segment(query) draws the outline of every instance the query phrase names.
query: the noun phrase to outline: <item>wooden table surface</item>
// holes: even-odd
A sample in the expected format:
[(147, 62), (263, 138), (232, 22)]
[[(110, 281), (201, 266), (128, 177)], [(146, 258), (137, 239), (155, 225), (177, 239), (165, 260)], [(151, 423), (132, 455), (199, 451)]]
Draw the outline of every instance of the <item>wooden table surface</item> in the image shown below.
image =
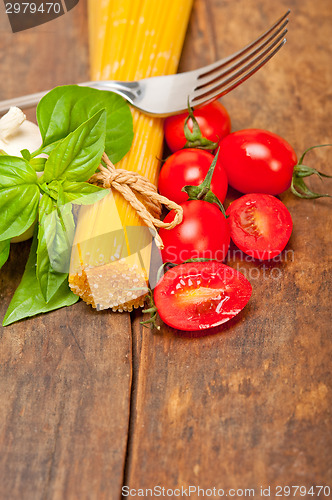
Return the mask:
[[(294, 232), (280, 263), (249, 263), (236, 256), (229, 263), (245, 273), (253, 285), (253, 296), (241, 315), (206, 336), (181, 335), (164, 325), (157, 335), (140, 326), (141, 314), (97, 312), (82, 303), (0, 329), (0, 500), (111, 500), (120, 498), (123, 484), (135, 489), (159, 486), (172, 489), (197, 485), (201, 488), (255, 489), (255, 497), (261, 497), (260, 488), (271, 486), (270, 498), (278, 498), (276, 486), (332, 486), (331, 427), (331, 200), (301, 201), (286, 193), (281, 196), (293, 216)], [(251, 40), (288, 9), (292, 10), (287, 44), (277, 56), (255, 76), (222, 100), (232, 117), (233, 130), (252, 127), (268, 129), (285, 137), (299, 154), (310, 145), (332, 142), (332, 0), (196, 0), (179, 70), (193, 69), (230, 54)], [(40, 27), (12, 35), (2, 1), (0, 7), (0, 99), (88, 79), (87, 14), (83, 0), (68, 14)], [(21, 278), (31, 242), (13, 245), (10, 258), (0, 273), (1, 319)], [(310, 152), (307, 163), (332, 175), (332, 150), (326, 148)], [(312, 180), (310, 186), (322, 190), (321, 182)], [(332, 181), (327, 180), (323, 189), (332, 191)], [(302, 498), (316, 498), (307, 492)], [(196, 491), (190, 498), (201, 498)], [(34, 118), (34, 109), (27, 116)]]

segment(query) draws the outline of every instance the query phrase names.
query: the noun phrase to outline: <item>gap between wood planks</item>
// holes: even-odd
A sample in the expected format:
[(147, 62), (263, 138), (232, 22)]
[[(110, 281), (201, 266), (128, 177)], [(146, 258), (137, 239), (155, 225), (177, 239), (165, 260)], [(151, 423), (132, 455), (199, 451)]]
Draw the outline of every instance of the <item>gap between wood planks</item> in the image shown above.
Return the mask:
[[(142, 341), (142, 334), (144, 334), (144, 330), (135, 328), (133, 324), (142, 320), (142, 314), (140, 310), (135, 310), (130, 314), (131, 320), (131, 366), (131, 382), (130, 393), (129, 410), (128, 427), (126, 453), (124, 461), (122, 486), (126, 486), (129, 485), (130, 470), (131, 461), (133, 450), (133, 442), (135, 427), (136, 414), (135, 410), (137, 401), (137, 393), (139, 370), (140, 349)], [(125, 498), (122, 493), (122, 488), (119, 496), (120, 500)], [(150, 329), (146, 329), (148, 334), (150, 333)]]

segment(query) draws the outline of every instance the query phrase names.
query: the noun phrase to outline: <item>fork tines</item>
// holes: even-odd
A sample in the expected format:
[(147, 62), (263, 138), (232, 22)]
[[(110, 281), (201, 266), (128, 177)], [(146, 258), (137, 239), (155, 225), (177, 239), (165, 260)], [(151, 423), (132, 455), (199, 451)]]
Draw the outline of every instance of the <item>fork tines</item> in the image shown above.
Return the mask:
[(288, 31), (286, 27), (290, 10), (288, 10), (277, 22), (255, 40), (245, 47), (228, 58), (205, 67), (201, 73), (197, 77), (197, 85), (190, 97), (190, 102), (192, 106), (197, 106), (213, 100), (226, 94), (251, 76), (257, 71), (279, 51), (286, 41), (285, 35)]

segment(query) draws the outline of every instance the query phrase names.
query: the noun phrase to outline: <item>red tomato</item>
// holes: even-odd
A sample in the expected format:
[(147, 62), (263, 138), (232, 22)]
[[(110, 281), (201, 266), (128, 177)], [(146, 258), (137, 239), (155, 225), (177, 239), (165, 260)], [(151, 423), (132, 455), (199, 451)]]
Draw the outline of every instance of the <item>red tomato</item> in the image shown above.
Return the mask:
[(154, 290), (154, 301), (161, 319), (168, 325), (179, 330), (191, 331), (213, 327), (226, 322), (235, 316), (245, 307), (251, 295), (252, 289), (248, 280), (237, 270), (215, 261), (208, 261), (182, 264), (167, 271)]
[[(192, 200), (181, 204), (183, 211), (183, 221), (174, 228), (169, 230), (161, 228), (159, 234), (163, 241), (165, 247), (162, 251), (162, 257), (164, 262), (170, 262), (178, 264), (189, 259), (198, 258), (205, 258), (223, 261), (226, 257), (230, 242), (230, 232), (228, 222), (225, 217), (217, 206), (208, 202), (199, 200)], [(174, 216), (171, 211), (164, 219), (165, 222), (171, 222)]]
[[(217, 143), (231, 131), (231, 123), (229, 115), (227, 111), (219, 101), (215, 101), (202, 107), (194, 110), (194, 115), (197, 121), (203, 136), (212, 141)], [(166, 118), (164, 126), (165, 138), (168, 146), (172, 152), (182, 149), (185, 145), (187, 141), (184, 134), (184, 125), (185, 121), (188, 116), (188, 113), (184, 113)], [(192, 120), (188, 119), (188, 126), (191, 132), (192, 130)]]
[(281, 193), (290, 187), (294, 168), (297, 163), (297, 157), (294, 150), (284, 139), (277, 135), (267, 131), (256, 129), (248, 129), (234, 132), (223, 139), (220, 145), (219, 157), (220, 163), (226, 171), (229, 184), (234, 188), (243, 193), (265, 193), (274, 195)]
[(231, 203), (226, 212), (230, 226), (231, 236), (232, 240), (242, 251), (251, 256), (259, 259), (266, 260), (270, 259), (280, 254), (289, 240), (292, 230), (292, 218), (286, 206), (278, 199), (271, 195), (258, 193), (245, 195)]
[[(193, 185), (197, 186), (203, 182), (213, 161), (214, 157), (210, 152), (199, 149), (193, 149), (189, 148), (178, 151), (169, 157), (164, 164), (161, 170), (159, 178), (159, 193), (179, 204), (188, 200), (188, 194), (180, 190), (187, 185)], [(222, 203), (225, 199), (228, 185), (227, 181), (227, 177), (224, 169), (219, 167), (219, 161), (217, 161), (213, 174), (210, 188)]]

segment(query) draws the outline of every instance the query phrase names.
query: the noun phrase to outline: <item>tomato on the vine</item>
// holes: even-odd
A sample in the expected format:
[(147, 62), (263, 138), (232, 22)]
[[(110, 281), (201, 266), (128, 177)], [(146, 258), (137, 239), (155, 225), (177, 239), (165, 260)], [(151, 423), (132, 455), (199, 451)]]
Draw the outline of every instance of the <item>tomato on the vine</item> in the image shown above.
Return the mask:
[[(176, 152), (169, 157), (164, 164), (160, 173), (158, 186), (160, 194), (180, 204), (188, 200), (188, 194), (182, 191), (183, 186), (192, 185), (197, 186), (203, 182), (215, 157), (210, 152), (199, 149), (188, 148)], [(228, 186), (226, 173), (217, 160), (213, 174), (210, 189), (217, 196), (222, 204), (225, 199)]]
[(288, 242), (292, 231), (292, 218), (287, 208), (280, 200), (273, 196), (267, 194), (257, 193), (255, 194), (247, 194), (231, 203), (225, 213), (229, 216), (228, 220), (230, 227), (231, 238), (238, 248), (247, 254), (255, 258), (266, 260), (270, 259), (280, 254)]
[[(200, 108), (194, 109), (193, 114), (199, 126), (202, 136), (216, 144), (213, 148), (207, 148), (210, 149), (215, 149), (222, 138), (229, 134), (231, 129), (231, 123), (229, 115), (224, 106), (219, 101), (215, 101)], [(168, 117), (165, 121), (164, 128), (166, 143), (172, 152), (178, 151), (186, 146), (187, 141), (184, 130), (185, 122), (188, 117), (188, 113), (183, 113), (181, 114)], [(187, 124), (190, 132), (193, 132), (193, 125), (192, 120), (190, 117)], [(196, 147), (195, 143), (188, 146), (191, 147)]]
[(258, 129), (246, 129), (231, 133), (223, 139), (220, 145), (219, 159), (220, 163), (226, 171), (229, 184), (234, 188), (243, 193), (263, 193), (275, 195), (279, 194), (288, 189), (291, 185), (294, 167), (297, 163), (297, 156), (291, 145), (281, 137), (271, 132)]
[(154, 303), (163, 322), (176, 329), (187, 331), (201, 330), (217, 326), (228, 321), (239, 313), (245, 306), (249, 300), (252, 290), (250, 283), (241, 273), (230, 267), (215, 261), (185, 263), (169, 269), (161, 279), (154, 290)]
[[(209, 202), (200, 200), (191, 200), (181, 204), (183, 211), (183, 221), (171, 230), (161, 228), (159, 234), (164, 244), (164, 248), (162, 252), (163, 261), (179, 264), (189, 259), (198, 258), (204, 258), (222, 261), (226, 258), (230, 242), (230, 231), (228, 222), (218, 206)], [(171, 222), (174, 218), (172, 211), (165, 217), (164, 222)]]

